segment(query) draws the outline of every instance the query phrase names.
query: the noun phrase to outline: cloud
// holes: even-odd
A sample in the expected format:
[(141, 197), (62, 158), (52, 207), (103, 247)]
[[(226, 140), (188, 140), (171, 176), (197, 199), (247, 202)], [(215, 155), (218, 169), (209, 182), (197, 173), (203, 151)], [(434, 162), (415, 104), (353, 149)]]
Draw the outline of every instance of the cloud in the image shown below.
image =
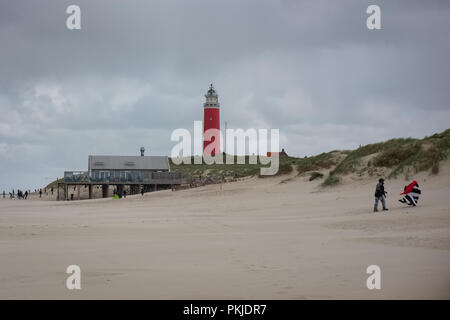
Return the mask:
[(450, 44), (448, 40), (450, 9), (449, 1), (417, 2), (381, 1), (382, 31), (369, 31), (365, 26), (367, 1), (221, 0), (98, 1), (78, 0), (82, 13), (82, 30), (70, 31), (65, 28), (66, 8), (72, 1), (18, 0), (0, 4), (0, 170), (0, 189), (34, 188), (46, 184), (45, 178), (61, 176), (64, 170), (87, 168), (87, 154), (139, 154), (139, 146), (145, 146), (149, 154), (169, 154), (172, 146), (170, 135), (175, 128), (192, 129), (194, 120), (202, 120), (203, 95), (212, 81), (220, 95), (222, 127), (226, 120), (229, 128), (279, 128), (282, 146), (290, 154), (300, 156), (316, 154), (327, 150), (355, 148), (359, 145), (402, 136), (422, 137), (447, 128), (450, 119), (449, 66)]

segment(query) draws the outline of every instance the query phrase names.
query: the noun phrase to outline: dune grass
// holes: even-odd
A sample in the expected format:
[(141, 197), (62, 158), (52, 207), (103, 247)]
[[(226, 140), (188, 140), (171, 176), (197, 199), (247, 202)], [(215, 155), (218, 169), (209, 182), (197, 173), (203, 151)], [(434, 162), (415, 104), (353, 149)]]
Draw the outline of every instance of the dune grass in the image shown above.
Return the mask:
[[(259, 157), (256, 164), (249, 164), (249, 156), (239, 157), (241, 160), (244, 160), (244, 164), (237, 163), (238, 157), (234, 156), (232, 164), (226, 164), (226, 156), (223, 154), (223, 164), (215, 164), (207, 165), (203, 160), (201, 164), (194, 164), (194, 158), (191, 156), (191, 164), (180, 164), (178, 165), (173, 163), (172, 158), (170, 161), (171, 170), (177, 172), (195, 177), (203, 177), (207, 176), (216, 179), (220, 179), (223, 177), (239, 178), (251, 176), (259, 176), (261, 167), (269, 167), (269, 165), (260, 163)], [(295, 162), (297, 158), (282, 156), (279, 159), (279, 169), (277, 175), (287, 174), (293, 171), (292, 166)]]
[[(400, 174), (412, 170), (416, 172), (429, 170), (433, 174), (437, 174), (439, 170), (439, 163), (448, 157), (450, 149), (450, 129), (423, 139), (405, 138), (399, 138), (363, 146), (351, 151), (333, 151), (309, 157), (300, 158), (281, 156), (280, 160), (278, 175), (291, 173), (294, 165), (298, 171), (299, 175), (310, 172), (312, 180), (320, 178), (317, 171), (334, 168), (321, 185), (325, 186), (337, 185), (341, 180), (340, 176), (352, 173), (361, 172), (370, 167), (377, 168), (385, 168), (389, 169), (388, 178), (395, 178)], [(259, 162), (255, 164), (249, 164), (249, 156), (244, 157), (246, 164), (237, 164), (237, 156), (234, 157), (234, 163), (230, 165), (225, 164), (226, 160), (224, 154), (224, 164), (217, 164), (207, 165), (203, 162), (202, 164), (186, 164), (176, 165), (171, 161), (172, 170), (188, 175), (200, 177), (208, 176), (213, 178), (257, 176), (260, 174), (260, 168), (269, 165), (264, 165)], [(370, 155), (374, 157), (369, 161), (363, 159)]]
[(333, 152), (323, 153), (315, 156), (302, 158), (298, 158), (296, 162), (298, 173), (300, 174), (311, 171), (315, 171), (323, 169), (328, 169), (335, 165), (336, 165), (336, 157), (333, 155), (338, 151), (331, 151)]
[[(394, 178), (403, 173), (408, 174), (412, 171), (417, 172), (429, 170), (431, 174), (439, 174), (439, 163), (448, 157), (450, 150), (450, 128), (444, 131), (422, 139), (405, 138), (393, 139), (383, 142), (362, 146), (355, 150), (333, 151), (309, 157), (300, 158), (285, 156), (279, 157), (279, 170), (277, 175), (290, 174), (295, 166), (299, 175), (310, 172), (310, 181), (324, 177), (319, 171), (334, 168), (323, 182), (322, 186), (330, 186), (338, 184), (341, 180), (339, 176), (351, 173), (361, 172), (370, 167), (375, 168), (389, 168), (388, 178)], [(177, 165), (169, 158), (171, 170), (180, 173), (185, 176), (198, 177), (209, 177), (215, 179), (220, 179), (229, 177), (238, 178), (253, 176), (259, 176), (261, 167), (269, 167), (259, 161), (255, 164), (249, 164), (249, 156), (241, 157), (245, 164), (237, 164), (238, 157), (234, 156), (232, 165), (226, 164), (226, 156), (223, 155), (223, 164), (217, 164), (207, 165), (204, 161), (200, 164), (194, 164), (194, 157), (191, 157), (191, 164), (183, 164)], [(363, 158), (370, 155), (375, 155), (369, 162), (363, 164)], [(47, 188), (56, 187), (58, 181), (54, 181), (47, 185)]]
[(363, 169), (362, 159), (368, 155), (376, 154), (372, 160), (368, 162), (367, 166), (389, 168), (390, 172), (387, 178), (394, 178), (411, 168), (417, 173), (422, 171), (431, 170), (432, 175), (439, 173), (439, 162), (447, 158), (450, 150), (450, 128), (443, 132), (423, 139), (403, 138), (397, 139), (393, 139), (383, 142), (367, 145), (350, 152), (344, 160), (339, 163), (333, 171), (331, 171), (329, 177), (324, 181), (323, 186), (335, 184), (339, 181), (338, 176), (356, 172)]
[(335, 175), (329, 175), (322, 184), (322, 186), (326, 187), (335, 185), (341, 182), (339, 176)]

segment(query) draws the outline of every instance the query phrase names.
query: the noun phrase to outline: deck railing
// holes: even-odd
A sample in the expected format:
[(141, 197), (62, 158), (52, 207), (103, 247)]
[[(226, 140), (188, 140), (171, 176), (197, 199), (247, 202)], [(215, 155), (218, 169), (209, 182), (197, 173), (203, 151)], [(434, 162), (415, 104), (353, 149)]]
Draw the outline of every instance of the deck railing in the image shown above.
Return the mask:
[(88, 184), (92, 183), (101, 184), (112, 184), (116, 183), (121, 184), (128, 184), (126, 183), (135, 184), (176, 184), (189, 183), (188, 178), (184, 177), (178, 172), (162, 172), (140, 171), (101, 171), (103, 172), (95, 171), (64, 171), (64, 183), (76, 183), (80, 184), (84, 183)]

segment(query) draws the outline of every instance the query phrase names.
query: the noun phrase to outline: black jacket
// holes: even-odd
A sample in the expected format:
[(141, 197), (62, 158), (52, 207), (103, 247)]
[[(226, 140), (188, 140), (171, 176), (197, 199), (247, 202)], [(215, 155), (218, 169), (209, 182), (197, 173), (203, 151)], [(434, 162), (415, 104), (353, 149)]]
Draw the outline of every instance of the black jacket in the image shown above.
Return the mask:
[(376, 187), (375, 196), (376, 197), (380, 197), (385, 195), (386, 193), (384, 189), (384, 184), (380, 182), (379, 182)]

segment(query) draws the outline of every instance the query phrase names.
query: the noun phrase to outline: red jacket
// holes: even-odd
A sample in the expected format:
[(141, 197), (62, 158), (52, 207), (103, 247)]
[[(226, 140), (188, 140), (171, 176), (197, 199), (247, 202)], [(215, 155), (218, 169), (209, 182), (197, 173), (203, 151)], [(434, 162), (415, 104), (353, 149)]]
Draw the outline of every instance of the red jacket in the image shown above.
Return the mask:
[(401, 193), (401, 195), (410, 193), (410, 191), (411, 193), (415, 185), (416, 186), (418, 184), (416, 180), (415, 179), (412, 183), (405, 187), (405, 189), (403, 193)]

